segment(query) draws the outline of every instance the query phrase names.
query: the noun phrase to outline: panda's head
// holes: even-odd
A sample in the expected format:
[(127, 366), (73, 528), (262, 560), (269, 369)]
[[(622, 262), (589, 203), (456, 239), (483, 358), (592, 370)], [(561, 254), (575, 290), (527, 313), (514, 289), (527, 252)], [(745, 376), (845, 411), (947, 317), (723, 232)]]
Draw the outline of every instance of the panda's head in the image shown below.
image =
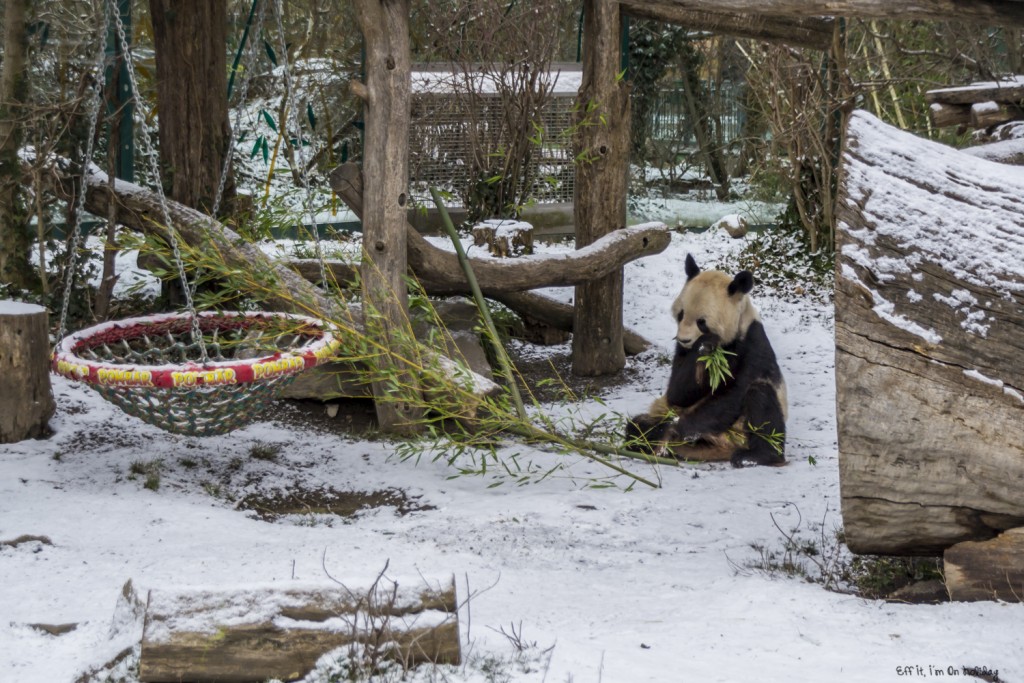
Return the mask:
[(703, 335), (711, 333), (718, 336), (721, 344), (726, 345), (744, 337), (751, 323), (759, 319), (757, 312), (748, 295), (753, 286), (753, 275), (745, 270), (733, 276), (718, 270), (701, 271), (691, 255), (687, 255), (685, 263), (686, 283), (672, 305), (672, 312), (677, 321), (676, 341), (683, 347), (689, 348)]

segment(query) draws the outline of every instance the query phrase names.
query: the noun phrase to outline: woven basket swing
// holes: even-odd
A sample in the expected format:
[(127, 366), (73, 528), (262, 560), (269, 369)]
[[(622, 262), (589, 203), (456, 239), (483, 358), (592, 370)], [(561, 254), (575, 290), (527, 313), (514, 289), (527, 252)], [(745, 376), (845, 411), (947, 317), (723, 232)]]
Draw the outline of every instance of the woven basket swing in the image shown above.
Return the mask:
[(222, 435), (250, 423), (299, 373), (331, 357), (340, 343), (322, 321), (300, 315), (256, 312), (239, 313), (201, 312), (197, 317), (208, 359), (202, 361), (202, 347), (191, 339), (192, 314), (162, 314), (100, 324), (65, 337), (53, 354), (52, 370), (71, 379), (86, 382), (123, 411), (171, 433), (198, 436)]
[[(161, 314), (103, 323), (64, 337), (75, 261), (81, 245), (81, 218), (84, 211), (84, 189), (79, 194), (57, 344), (52, 359), (52, 371), (68, 378), (85, 382), (122, 410), (171, 433), (198, 436), (225, 434), (251, 422), (299, 373), (331, 358), (340, 344), (330, 323), (302, 315), (272, 312), (196, 312), (192, 289), (186, 284), (184, 290), (187, 312)], [(126, 59), (133, 96), (139, 92), (124, 28), (115, 4), (111, 0), (105, 10), (96, 73), (103, 75), (105, 38), (111, 15), (115, 19), (118, 39)], [(157, 182), (158, 195), (179, 279), (187, 283), (185, 268), (165, 197)], [(159, 178), (159, 170), (144, 116), (142, 139), (153, 177)], [(96, 77), (90, 112), (90, 129), (96, 129), (103, 77)], [(232, 155), (226, 156), (213, 215), (219, 202)], [(84, 159), (91, 160), (93, 135), (88, 136)]]

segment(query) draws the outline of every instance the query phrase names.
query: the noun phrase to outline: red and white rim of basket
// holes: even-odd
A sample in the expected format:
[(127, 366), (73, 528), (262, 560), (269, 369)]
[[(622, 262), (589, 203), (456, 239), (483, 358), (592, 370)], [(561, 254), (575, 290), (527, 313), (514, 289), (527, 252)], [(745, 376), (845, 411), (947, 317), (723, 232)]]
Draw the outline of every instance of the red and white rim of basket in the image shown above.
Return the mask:
[(85, 359), (76, 355), (76, 349), (93, 345), (96, 337), (107, 336), (112, 341), (133, 338), (131, 334), (162, 323), (191, 318), (189, 313), (170, 313), (106, 322), (80, 331), (64, 338), (52, 355), (52, 370), (68, 378), (103, 387), (145, 387), (186, 389), (251, 383), (293, 375), (318, 365), (332, 357), (342, 342), (334, 335), (334, 329), (322, 320), (300, 315), (274, 312), (225, 313), (210, 311), (199, 313), (200, 318), (251, 319), (287, 319), (305, 327), (303, 334), (317, 333), (315, 337), (293, 350), (283, 351), (252, 359), (153, 365), (103, 362)]

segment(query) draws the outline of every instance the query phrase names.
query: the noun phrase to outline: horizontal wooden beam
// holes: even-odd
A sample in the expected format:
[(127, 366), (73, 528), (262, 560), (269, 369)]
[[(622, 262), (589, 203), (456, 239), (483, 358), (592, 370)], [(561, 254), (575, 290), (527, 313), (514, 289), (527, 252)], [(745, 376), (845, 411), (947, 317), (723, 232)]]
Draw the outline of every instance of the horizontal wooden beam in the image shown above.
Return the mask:
[(753, 14), (790, 18), (835, 16), (886, 19), (952, 21), (1009, 26), (1024, 26), (1024, 3), (1017, 0), (974, 0), (970, 3), (959, 0), (920, 0), (914, 3), (902, 3), (889, 0), (658, 0), (651, 2), (644, 0), (628, 0), (631, 10), (654, 6), (669, 6), (683, 10), (732, 14)]
[(770, 17), (759, 14), (743, 14), (687, 9), (668, 2), (644, 2), (640, 0), (629, 0), (621, 3), (622, 10), (630, 16), (666, 22), (697, 30), (743, 38), (783, 43), (792, 46), (823, 50), (827, 50), (833, 38), (834, 19), (828, 18), (792, 18)]
[(970, 105), (977, 103), (989, 101), (1007, 103), (1015, 103), (1024, 102), (1024, 83), (1016, 81), (996, 82), (930, 90), (925, 93), (926, 102), (932, 103)]

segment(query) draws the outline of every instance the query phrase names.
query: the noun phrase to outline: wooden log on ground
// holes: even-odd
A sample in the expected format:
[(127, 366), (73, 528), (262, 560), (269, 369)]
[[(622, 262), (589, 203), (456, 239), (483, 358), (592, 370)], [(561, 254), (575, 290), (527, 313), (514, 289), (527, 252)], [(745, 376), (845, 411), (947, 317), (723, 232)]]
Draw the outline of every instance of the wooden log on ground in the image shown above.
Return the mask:
[[(573, 307), (542, 295), (525, 291), (503, 291), (492, 287), (485, 290), (485, 296), (506, 306), (521, 317), (530, 319), (563, 332), (571, 333), (573, 329)], [(464, 280), (458, 281), (446, 277), (444, 282), (420, 279), (426, 293), (433, 296), (471, 296), (469, 285)], [(352, 264), (334, 260), (326, 261), (328, 277), (339, 283), (353, 282), (358, 271)], [(631, 356), (644, 352), (652, 346), (651, 342), (632, 330), (625, 328), (623, 332), (624, 352)], [(288, 262), (289, 266), (309, 281), (317, 281), (320, 277), (319, 261), (307, 259), (296, 259)], [(565, 278), (565, 271), (551, 269), (552, 277)], [(577, 256), (580, 252), (574, 252), (569, 256)]]
[(422, 663), (459, 664), (461, 659), (456, 594), (453, 580), (447, 586), (410, 588), (380, 581), (367, 588), (353, 590), (343, 586), (246, 588), (235, 590), (149, 590), (139, 666), (139, 680), (148, 683), (196, 682), (239, 683), (272, 679), (293, 680), (306, 676), (323, 654), (344, 647), (356, 662), (394, 660), (408, 668)]
[(951, 600), (960, 601), (999, 600), (1010, 602), (1024, 602), (1024, 527), (1009, 530), (988, 541), (970, 541), (959, 543), (947, 549), (944, 554), (944, 576), (947, 589)]
[[(620, 8), (616, 0), (584, 0), (582, 30), (583, 52), (583, 76), (577, 99), (579, 103), (573, 145), (574, 153), (585, 161), (577, 164), (574, 191), (574, 224), (577, 249), (582, 249), (619, 228), (625, 223), (629, 153), (630, 111), (628, 82), (621, 78), (621, 23)], [(574, 333), (572, 340), (572, 372), (582, 376), (596, 376), (618, 373), (625, 365), (623, 342), (623, 275), (620, 269), (600, 278), (595, 278), (576, 286), (574, 304)]]
[(962, 150), (964, 153), (978, 158), (1009, 165), (1024, 166), (1024, 139), (1009, 139), (971, 147)]
[(1015, 79), (1011, 80), (975, 83), (964, 86), (937, 89), (925, 91), (925, 100), (929, 103), (938, 103), (946, 105), (972, 105), (976, 103), (991, 101), (1005, 103), (1015, 103), (1024, 102), (1024, 81)]
[(964, 104), (949, 104), (936, 102), (929, 105), (929, 112), (933, 125), (937, 127), (965, 126), (970, 124), (971, 118), (971, 109), (970, 105)]
[(864, 112), (855, 112), (849, 120), (838, 206), (836, 294), (836, 378), (841, 496), (846, 541), (853, 552), (879, 554), (930, 554), (966, 540), (983, 540), (1024, 523), (1024, 363), (1024, 258), (1024, 170), (984, 161), (892, 128)]
[(12, 443), (26, 439), (44, 437), (48, 431), (48, 422), (55, 410), (49, 374), (50, 352), (48, 318), (46, 309), (40, 306), (0, 299), (0, 443)]
[(1021, 118), (1024, 113), (1021, 108), (1015, 105), (989, 101), (973, 104), (970, 108), (970, 125), (975, 128), (986, 128)]

